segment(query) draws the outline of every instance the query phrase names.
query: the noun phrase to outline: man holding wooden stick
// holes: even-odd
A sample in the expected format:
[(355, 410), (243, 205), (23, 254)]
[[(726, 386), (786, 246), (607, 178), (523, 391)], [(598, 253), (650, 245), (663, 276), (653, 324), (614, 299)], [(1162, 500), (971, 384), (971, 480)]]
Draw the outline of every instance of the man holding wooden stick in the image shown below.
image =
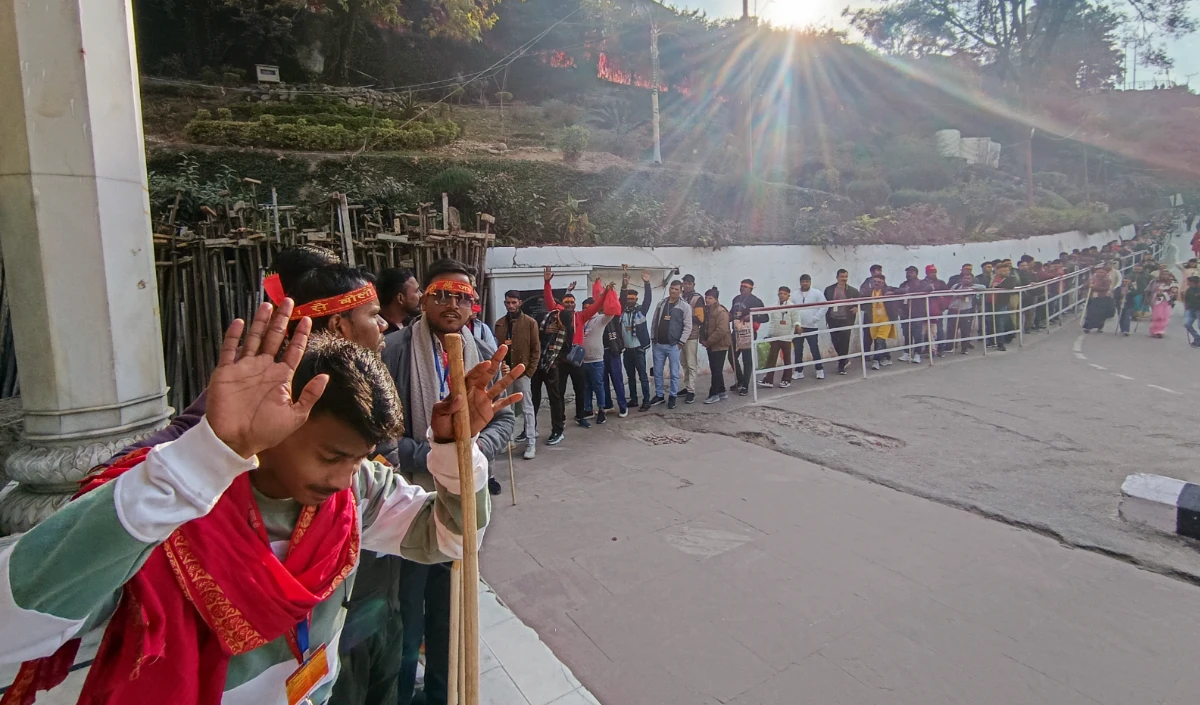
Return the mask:
[[(209, 388), (205, 418), (174, 442), (135, 452), (88, 480), (75, 501), (0, 553), (0, 574), (7, 575), (10, 601), (0, 605), (0, 663), (28, 659), (2, 702), (25, 704), (66, 677), (83, 633), (107, 623), (105, 636), (85, 684), (82, 700), (93, 703), (157, 702), (190, 705), (225, 703), (325, 703), (338, 670), (337, 645), (361, 549), (433, 562), (463, 556), (460, 459), (466, 451), (477, 509), (472, 526), (481, 530), (488, 521), (487, 463), (475, 442), (455, 445), (456, 434), (477, 436), (498, 413), (520, 397), (499, 398), (519, 369), (493, 383), (497, 358), (474, 365), (458, 393), (436, 403), (425, 419), (430, 448), (424, 460), (438, 490), (432, 493), (409, 484), (387, 466), (365, 460), (381, 440), (393, 436), (404, 423), (395, 390), (379, 357), (361, 347), (325, 334), (308, 342), (311, 320), (300, 318), (281, 356), (293, 302), (286, 298), (275, 313), (269, 303), (260, 307), (242, 345), (243, 321), (235, 321), (227, 331)], [(455, 428), (453, 415), (469, 405), (469, 429)]]
[[(462, 333), (463, 361), (468, 370), (491, 358), (498, 366), (508, 350), (502, 345), (498, 351), (463, 330), (477, 297), (471, 282), (471, 269), (461, 262), (445, 259), (431, 263), (423, 283), (422, 316), (397, 333), (387, 336), (383, 358), (395, 382), (398, 395), (408, 415), (395, 448), (385, 455), (415, 483), (426, 486), (434, 479), (425, 469), (430, 446), (419, 432), (435, 405), (450, 394), (449, 359), (445, 336)], [(387, 619), (403, 625), (403, 650), (399, 681), (399, 704), (406, 705), (412, 701), (421, 641), (425, 642), (425, 700), (428, 705), (446, 705), (448, 693), (450, 646), (451, 577), (449, 563), (431, 565), (389, 558), (373, 561), (370, 578), (362, 578), (376, 590), (399, 590), (399, 611), (376, 617), (376, 621)], [(477, 445), (488, 462), (505, 452), (515, 427), (515, 416), (508, 406), (497, 411), (478, 433)], [(524, 365), (515, 365), (506, 379), (510, 381), (523, 374)], [(398, 566), (399, 578), (394, 577)]]

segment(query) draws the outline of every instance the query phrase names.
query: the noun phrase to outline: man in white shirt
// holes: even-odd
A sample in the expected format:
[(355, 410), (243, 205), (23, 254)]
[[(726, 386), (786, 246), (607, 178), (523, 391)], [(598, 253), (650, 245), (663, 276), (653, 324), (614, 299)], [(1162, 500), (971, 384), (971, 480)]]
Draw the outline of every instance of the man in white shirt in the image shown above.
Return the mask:
[[(796, 364), (796, 379), (804, 379), (803, 360), (803, 346), (807, 343), (815, 366), (817, 379), (824, 379), (825, 375), (818, 340), (819, 323), (829, 308), (826, 306), (815, 306), (798, 310), (801, 335), (793, 339), (794, 356)], [(800, 279), (800, 290), (793, 299), (794, 304), (815, 304), (827, 302), (823, 292), (812, 288), (810, 274), (803, 274)]]
[[(792, 363), (792, 342), (788, 339), (780, 339), (800, 332), (799, 310), (795, 309), (785, 309), (771, 312), (767, 332), (770, 348), (766, 365), (768, 369), (775, 367), (777, 358), (782, 357), (782, 364), (785, 368), (779, 385), (782, 389), (790, 386), (793, 374)], [(790, 305), (791, 289), (786, 286), (781, 286), (778, 292), (779, 306)], [(767, 372), (763, 380), (758, 383), (760, 387), (769, 388), (774, 387), (774, 372)]]

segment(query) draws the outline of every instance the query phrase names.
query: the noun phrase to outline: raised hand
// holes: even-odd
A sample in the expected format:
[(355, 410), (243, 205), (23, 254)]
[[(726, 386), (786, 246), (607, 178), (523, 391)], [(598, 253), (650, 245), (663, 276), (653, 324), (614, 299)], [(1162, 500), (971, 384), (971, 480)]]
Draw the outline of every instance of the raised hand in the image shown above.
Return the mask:
[(650, 272), (647, 270), (642, 270), (641, 277), (643, 282), (650, 282), (651, 278)]
[(553, 274), (551, 266), (546, 265), (543, 272), (544, 276), (544, 281), (549, 282), (553, 279)]
[(572, 292), (576, 288), (577, 282), (575, 281), (571, 281), (567, 288), (567, 292)]
[[(478, 364), (466, 373), (465, 383), (472, 437), (479, 434), (494, 418), (495, 413), (521, 400), (523, 395), (515, 393), (503, 398), (498, 398), (525, 370), (525, 365), (519, 363), (493, 385), (491, 381), (502, 364), (508, 350), (507, 346), (501, 345), (491, 359)], [(436, 443), (454, 442), (453, 414), (465, 403), (460, 396), (453, 395), (433, 405), (430, 423)]]
[(218, 364), (210, 379), (207, 391), (206, 417), (215, 435), (241, 456), (247, 458), (279, 444), (304, 424), (313, 406), (322, 394), (328, 381), (328, 375), (317, 375), (305, 387), (298, 400), (293, 403), (291, 381), (306, 347), (312, 321), (306, 317), (301, 320), (281, 358), (275, 359), (286, 336), (286, 328), (294, 305), (290, 298), (283, 301), (277, 311), (270, 303), (263, 303), (258, 309), (239, 351), (239, 341), (245, 326), (244, 321), (237, 319), (227, 329), (221, 348)]

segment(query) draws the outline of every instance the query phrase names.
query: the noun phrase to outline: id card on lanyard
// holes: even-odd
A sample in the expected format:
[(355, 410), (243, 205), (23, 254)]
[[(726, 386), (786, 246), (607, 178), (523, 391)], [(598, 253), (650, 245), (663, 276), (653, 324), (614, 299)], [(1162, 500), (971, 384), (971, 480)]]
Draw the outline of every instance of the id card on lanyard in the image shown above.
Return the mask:
[(439, 353), (436, 342), (431, 342), (435, 369), (438, 378), (439, 386), (439, 400), (445, 400), (449, 395), (449, 385), (448, 376), (449, 372), (448, 355), (444, 350)]
[(325, 643), (314, 651), (309, 649), (309, 630), (311, 617), (306, 617), (288, 635), (288, 644), (300, 665), (287, 680), (285, 684), (288, 705), (303, 705), (312, 704), (311, 695), (329, 674), (329, 666)]

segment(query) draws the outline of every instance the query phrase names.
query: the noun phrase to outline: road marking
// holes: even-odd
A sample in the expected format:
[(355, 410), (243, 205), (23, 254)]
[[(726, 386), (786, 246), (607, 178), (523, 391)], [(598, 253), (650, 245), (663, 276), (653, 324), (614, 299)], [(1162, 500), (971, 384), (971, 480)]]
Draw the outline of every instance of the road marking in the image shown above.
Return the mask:
[(1073, 351), (1077, 353), (1081, 353), (1084, 339), (1084, 335), (1079, 335), (1073, 344)]
[(1135, 378), (1129, 376), (1117, 373), (1110, 373), (1117, 377), (1126, 380), (1133, 381), (1134, 379)]
[(1103, 366), (1093, 363), (1089, 363), (1089, 366), (1098, 370), (1107, 370), (1107, 368)]
[(1087, 358), (1086, 356), (1081, 353), (1076, 352), (1074, 354), (1076, 358), (1082, 360), (1086, 360)]
[(1156, 389), (1173, 394), (1178, 395), (1182, 395), (1182, 393), (1171, 389), (1156, 385), (1153, 384), (1149, 384), (1146, 386)]

